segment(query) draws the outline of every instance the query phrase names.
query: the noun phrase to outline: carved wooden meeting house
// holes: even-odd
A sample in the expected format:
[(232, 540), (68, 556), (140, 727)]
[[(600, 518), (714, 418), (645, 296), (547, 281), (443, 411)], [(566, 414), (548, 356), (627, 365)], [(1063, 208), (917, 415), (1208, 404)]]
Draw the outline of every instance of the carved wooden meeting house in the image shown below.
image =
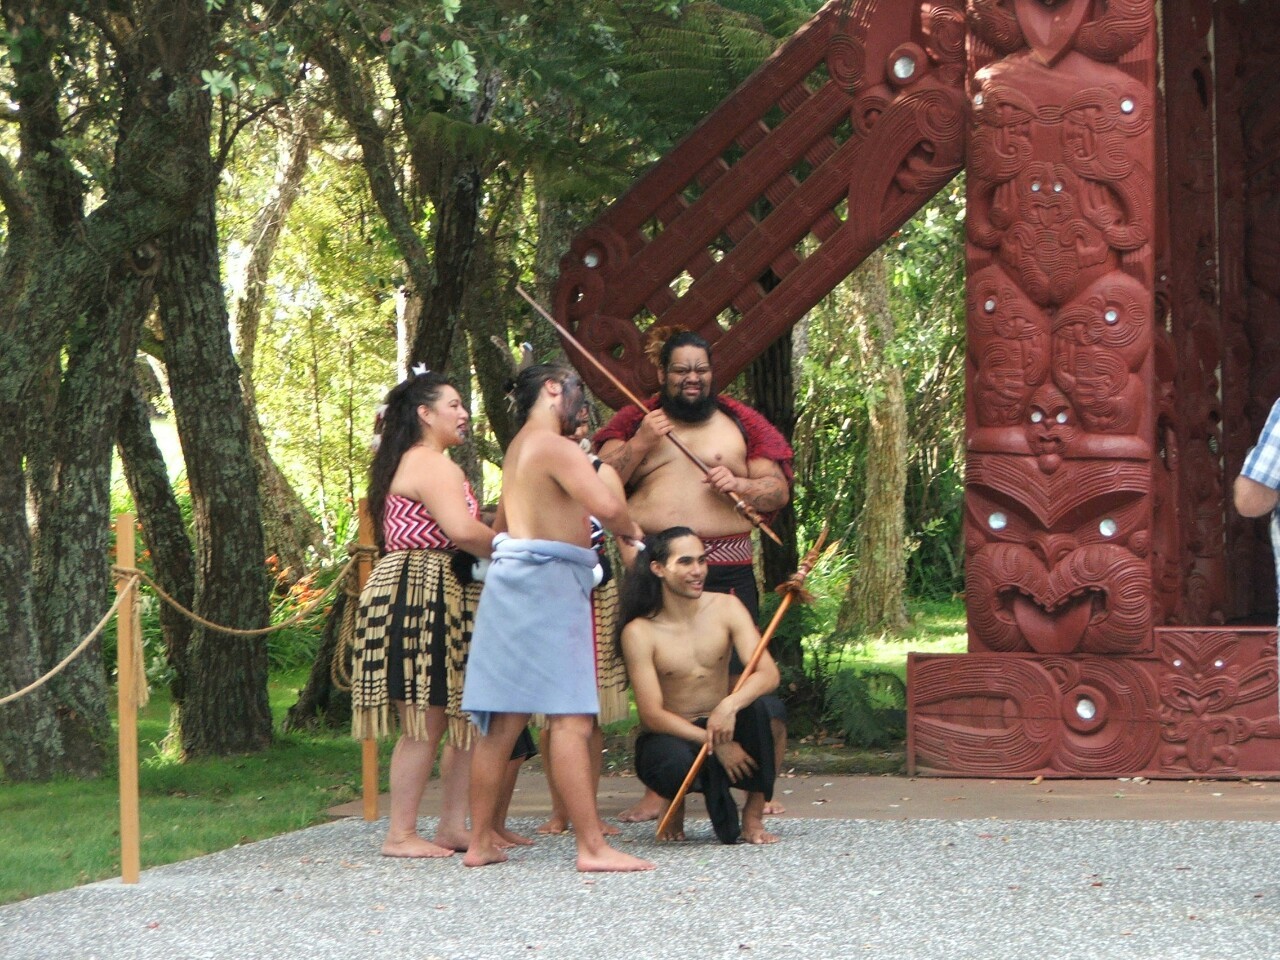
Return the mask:
[[(967, 183), (967, 310), (965, 551), (968, 653), (910, 657), (907, 763), (919, 773), (967, 776), (1280, 776), (1274, 572), (1265, 526), (1233, 513), (1229, 488), (1280, 387), (1280, 3), (1269, 0), (838, 0), (828, 5), (571, 245), (554, 298), (556, 314), (630, 390), (647, 395), (657, 382), (642, 354), (643, 331), (656, 322), (693, 328), (715, 345), (717, 386), (726, 383), (790, 327), (962, 169)], [(583, 363), (593, 390), (616, 406), (625, 402), (616, 387)]]

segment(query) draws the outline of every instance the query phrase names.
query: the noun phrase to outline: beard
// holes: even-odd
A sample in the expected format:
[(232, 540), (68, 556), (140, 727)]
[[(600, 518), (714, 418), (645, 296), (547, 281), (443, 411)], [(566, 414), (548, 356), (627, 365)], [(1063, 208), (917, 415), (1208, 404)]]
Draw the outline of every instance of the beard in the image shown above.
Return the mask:
[(660, 406), (669, 418), (688, 424), (698, 424), (707, 421), (717, 409), (715, 393), (709, 392), (695, 400), (688, 400), (681, 394), (672, 395), (664, 390), (661, 396)]

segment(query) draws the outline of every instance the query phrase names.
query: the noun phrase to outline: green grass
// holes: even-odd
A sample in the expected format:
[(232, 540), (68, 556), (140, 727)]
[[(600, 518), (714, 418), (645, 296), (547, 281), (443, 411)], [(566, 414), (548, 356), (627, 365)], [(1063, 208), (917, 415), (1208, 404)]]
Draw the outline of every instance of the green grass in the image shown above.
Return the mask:
[[(169, 703), (156, 695), (139, 718), (141, 859), (143, 868), (174, 862), (324, 822), (326, 809), (360, 796), (360, 745), (343, 736), (278, 735), (271, 749), (259, 754), (178, 763), (159, 748), (167, 727)], [(0, 783), (0, 904), (120, 874), (118, 780), (114, 771), (98, 780), (60, 780), (39, 784)], [(272, 709), (277, 721), (296, 699), (296, 676), (271, 683)], [(388, 757), (384, 754), (380, 767), (385, 778)]]
[(907, 653), (961, 653), (967, 650), (967, 633), (966, 616), (962, 600), (937, 602), (913, 602), (910, 606), (912, 625), (903, 637), (890, 637), (882, 636), (867, 638), (853, 666), (892, 670), (905, 680)]

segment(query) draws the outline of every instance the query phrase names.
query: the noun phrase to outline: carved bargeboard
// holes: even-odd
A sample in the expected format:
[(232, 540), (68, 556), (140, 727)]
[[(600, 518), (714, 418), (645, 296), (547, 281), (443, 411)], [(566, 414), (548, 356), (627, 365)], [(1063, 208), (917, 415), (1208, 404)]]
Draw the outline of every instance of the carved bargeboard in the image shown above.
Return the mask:
[[(858, 0), (846, 14), (837, 1), (828, 5), (591, 226), (576, 237), (563, 260), (554, 296), (554, 313), (631, 391), (645, 396), (656, 388), (656, 373), (643, 356), (643, 334), (652, 325), (676, 325), (697, 331), (715, 347), (715, 386), (720, 389), (798, 320), (961, 169), (964, 137), (964, 16), (960, 1), (889, 3)], [(614, 408), (627, 401), (620, 391), (588, 364), (578, 364), (589, 386)]]

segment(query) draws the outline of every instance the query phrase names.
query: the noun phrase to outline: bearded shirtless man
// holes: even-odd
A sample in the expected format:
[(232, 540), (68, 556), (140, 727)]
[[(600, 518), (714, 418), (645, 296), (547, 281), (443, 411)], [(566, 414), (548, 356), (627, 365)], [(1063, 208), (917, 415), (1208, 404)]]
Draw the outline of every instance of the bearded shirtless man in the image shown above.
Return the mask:
[[(775, 766), (768, 714), (758, 699), (772, 692), (780, 682), (777, 667), (766, 650), (738, 691), (727, 694), (731, 651), (748, 662), (760, 638), (743, 604), (732, 596), (703, 592), (708, 567), (703, 542), (686, 527), (674, 527), (650, 537), (623, 586), (621, 640), (643, 730), (636, 743), (636, 773), (669, 805), (704, 743), (712, 750), (690, 789), (703, 793), (715, 833), (722, 842), (775, 843), (779, 838), (764, 829), (764, 805), (772, 796)], [(659, 840), (684, 840), (684, 801)], [(730, 785), (748, 791), (740, 824)]]

